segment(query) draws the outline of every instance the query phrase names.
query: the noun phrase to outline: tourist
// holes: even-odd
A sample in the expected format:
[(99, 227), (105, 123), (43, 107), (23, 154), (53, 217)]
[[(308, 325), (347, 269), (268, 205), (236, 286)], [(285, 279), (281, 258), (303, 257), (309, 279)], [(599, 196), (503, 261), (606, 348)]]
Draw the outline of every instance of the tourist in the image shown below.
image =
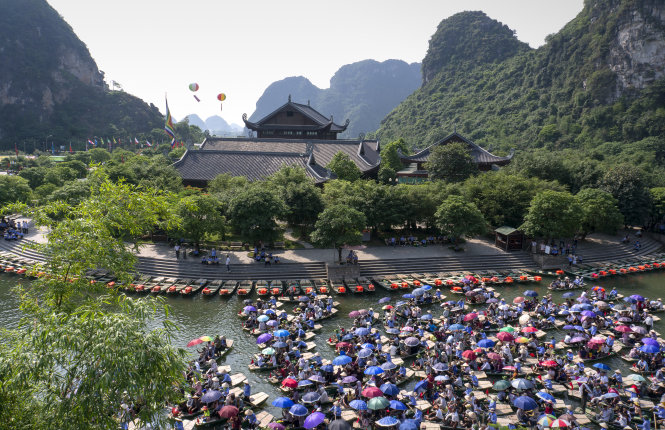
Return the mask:
[(177, 259), (179, 259), (180, 253), (180, 246), (177, 242), (176, 245), (174, 247), (176, 258)]
[(227, 269), (227, 272), (229, 272), (231, 271), (230, 266), (231, 261), (230, 256), (230, 254), (227, 254), (226, 260), (225, 264)]

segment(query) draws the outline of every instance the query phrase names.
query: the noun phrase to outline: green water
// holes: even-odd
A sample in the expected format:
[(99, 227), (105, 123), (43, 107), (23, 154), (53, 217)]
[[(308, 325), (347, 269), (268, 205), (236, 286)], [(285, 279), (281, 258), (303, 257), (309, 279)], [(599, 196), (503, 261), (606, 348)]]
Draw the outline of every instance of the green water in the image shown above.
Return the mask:
[[(183, 347), (192, 339), (205, 335), (223, 334), (235, 341), (234, 349), (227, 355), (225, 364), (231, 365), (233, 372), (243, 372), (248, 376), (254, 392), (264, 391), (270, 395), (270, 401), (280, 395), (280, 390), (265, 381), (265, 374), (249, 372), (247, 367), (252, 355), (258, 351), (254, 337), (241, 330), (241, 319), (237, 317), (237, 312), (243, 307), (242, 300), (237, 297), (226, 299), (215, 297), (209, 298), (198, 295), (191, 298), (169, 297), (168, 302), (172, 311), (172, 316), (181, 328), (174, 335), (175, 343)], [(340, 316), (323, 322), (323, 331), (313, 339), (317, 344), (317, 350), (323, 358), (334, 358), (334, 352), (325, 342), (338, 326), (349, 324), (348, 313), (352, 310), (372, 307), (376, 310), (380, 310), (379, 299), (391, 293), (378, 288), (374, 294), (347, 296), (339, 296), (335, 299), (340, 302)], [(604, 280), (598, 283), (608, 290), (615, 286), (623, 295), (638, 294), (651, 298), (665, 297), (665, 272), (653, 272), (637, 275), (630, 275)], [(30, 281), (11, 275), (0, 275), (0, 327), (14, 327), (19, 320), (18, 302), (12, 291), (12, 286), (19, 282), (25, 283)], [(543, 281), (539, 284), (523, 284), (498, 288), (499, 292), (508, 299), (518, 296), (526, 289), (533, 289), (541, 295), (548, 293), (547, 283)], [(628, 373), (628, 365), (618, 358), (612, 358), (606, 362), (613, 368), (618, 367)], [(655, 329), (665, 334), (665, 314), (660, 314), (663, 320), (655, 324)], [(550, 331), (558, 338), (563, 338), (564, 332)], [(431, 307), (435, 316), (441, 315), (438, 307)], [(554, 292), (555, 300), (560, 301), (562, 292)], [(395, 300), (400, 294), (394, 294)]]

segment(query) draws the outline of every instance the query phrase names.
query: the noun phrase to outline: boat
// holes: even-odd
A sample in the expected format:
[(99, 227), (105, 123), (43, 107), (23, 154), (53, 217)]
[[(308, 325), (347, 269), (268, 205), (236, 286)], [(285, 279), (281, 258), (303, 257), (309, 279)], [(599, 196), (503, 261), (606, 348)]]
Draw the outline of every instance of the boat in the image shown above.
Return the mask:
[(280, 280), (273, 280), (269, 282), (270, 294), (274, 296), (278, 296), (282, 294), (283, 290), (283, 282)]
[(156, 279), (160, 278), (153, 278), (143, 275), (145, 276), (137, 276), (132, 283), (130, 283), (128, 287), (132, 290), (138, 293), (149, 293), (151, 286), (153, 286)]
[(253, 290), (254, 286), (254, 282), (249, 280), (244, 280), (239, 283), (237, 290), (237, 294), (240, 296), (245, 296), (250, 294)]
[(375, 292), (376, 288), (372, 282), (367, 278), (363, 277), (361, 277), (356, 279), (357, 285), (359, 285), (364, 288), (365, 292)]
[(292, 281), (287, 281), (287, 285), (284, 294), (290, 296), (299, 296), (301, 293), (300, 285), (299, 285), (298, 281), (294, 280), (290, 280)]
[(162, 277), (158, 278), (152, 279), (153, 285), (150, 289), (150, 293), (154, 295), (165, 293), (169, 287), (177, 282), (177, 278), (167, 278)]
[(345, 287), (346, 285), (347, 290), (355, 294), (362, 294), (366, 292), (366, 289), (355, 280), (353, 279), (349, 280), (345, 279), (343, 280)]
[(229, 297), (234, 294), (239, 284), (239, 281), (235, 280), (226, 280), (223, 285), (221, 289), (220, 287), (219, 294), (220, 296)]
[(342, 279), (334, 279), (330, 281), (331, 287), (331, 288), (335, 293), (340, 294), (346, 294), (347, 292), (347, 288)]
[(189, 285), (180, 291), (181, 296), (192, 296), (200, 291), (208, 282), (208, 280), (204, 278), (200, 278), (195, 281), (190, 285)]
[(220, 280), (214, 280), (203, 288), (202, 293), (203, 297), (212, 297), (217, 294), (222, 285), (223, 285), (224, 281)]
[(304, 279), (299, 281), (300, 287), (302, 294), (309, 295), (313, 292), (315, 292), (315, 287), (312, 281), (307, 279)]
[(168, 287), (166, 291), (166, 294), (173, 295), (179, 295), (180, 291), (182, 291), (186, 287), (191, 285), (193, 281), (189, 279), (179, 279), (176, 283)]
[(269, 285), (268, 281), (264, 280), (258, 280), (255, 285), (256, 291), (258, 296), (266, 296), (270, 294), (269, 289)]
[(399, 288), (398, 287), (396, 283), (393, 288), (393, 286), (391, 286), (391, 282), (388, 278), (384, 277), (381, 277), (377, 278), (372, 278), (373, 283), (378, 287), (381, 287), (389, 291), (395, 291)]
[(323, 279), (316, 279), (312, 281), (318, 293), (323, 294), (328, 294), (330, 290), (329, 284), (327, 280)]

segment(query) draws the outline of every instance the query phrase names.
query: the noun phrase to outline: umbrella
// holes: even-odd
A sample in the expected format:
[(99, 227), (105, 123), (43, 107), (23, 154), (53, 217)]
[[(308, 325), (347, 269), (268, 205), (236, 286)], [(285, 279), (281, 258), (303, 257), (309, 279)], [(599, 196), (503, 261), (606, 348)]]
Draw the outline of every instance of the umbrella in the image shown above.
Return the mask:
[(412, 291), (412, 294), (417, 297), (420, 296), (424, 295), (425, 291), (421, 288), (417, 288)]
[(276, 314), (274, 310), (270, 309), (266, 309), (268, 310), (264, 310), (264, 314), (268, 315), (272, 315)]
[(311, 429), (316, 427), (325, 421), (325, 414), (321, 412), (315, 412), (311, 414), (305, 419), (303, 427), (304, 426), (305, 429)]
[(274, 348), (283, 348), (287, 347), (287, 344), (285, 342), (279, 341), (272, 344), (273, 349)]
[(347, 342), (340, 342), (335, 345), (336, 349), (345, 348), (352, 346), (353, 345)]
[(289, 331), (282, 329), (278, 330), (277, 330), (272, 334), (276, 337), (287, 337), (290, 335)]
[(500, 354), (493, 352), (491, 352), (487, 354), (487, 357), (491, 360), (499, 360), (502, 358)]
[(373, 351), (365, 348), (360, 350), (357, 355), (361, 358), (365, 358), (370, 357), (373, 353)]
[(262, 344), (267, 342), (273, 338), (272, 334), (268, 333), (264, 333), (257, 337), (257, 344)]
[(424, 291), (428, 291), (432, 289), (433, 287), (430, 285), (427, 284), (422, 287), (422, 288)]
[(391, 305), (386, 305), (382, 307), (382, 310), (390, 310), (395, 308)]
[(567, 292), (562, 295), (563, 298), (571, 298), (575, 296), (575, 293), (571, 292)]
[(521, 297), (516, 297), (513, 299), (513, 303), (518, 304), (524, 302), (525, 298), (520, 296)]
[(361, 392), (362, 396), (369, 398), (371, 398), (383, 396), (383, 394), (382, 390), (375, 386), (368, 386)]
[(230, 418), (238, 415), (238, 408), (234, 406), (228, 405), (223, 407), (222, 407), (219, 412), (219, 416), (222, 418)]
[(295, 404), (290, 398), (284, 397), (278, 397), (272, 402), (272, 406), (273, 406), (281, 408), (289, 408)]
[(601, 396), (602, 399), (607, 399), (619, 397), (619, 394), (616, 392), (609, 392)]
[(660, 352), (660, 347), (657, 345), (647, 344), (642, 346), (639, 350), (642, 352), (652, 354)]
[(402, 422), (399, 427), (399, 430), (419, 430), (420, 428), (420, 422), (412, 419), (407, 419)]
[(521, 336), (517, 338), (516, 337), (515, 342), (522, 344), (528, 343), (530, 342), (529, 338)]
[(262, 354), (267, 355), (271, 355), (275, 354), (275, 352), (274, 348), (270, 347), (269, 347), (262, 350)]
[(596, 317), (596, 315), (593, 311), (587, 310), (581, 312), (581, 315), (584, 316), (591, 318), (592, 318)]
[(333, 366), (332, 364), (328, 364), (323, 366), (322, 365), (321, 370), (324, 372), (332, 373), (334, 370)]
[(404, 326), (406, 327), (403, 327), (401, 331), (406, 332), (413, 332), (414, 330), (414, 328), (409, 326)]
[(269, 428), (273, 430), (285, 430), (285, 426), (279, 423), (275, 422), (270, 422), (272, 423), (268, 424), (268, 428)]
[(593, 367), (599, 370), (606, 371), (610, 371), (611, 369), (609, 366), (603, 363), (597, 363), (593, 365)]
[(538, 295), (538, 293), (532, 290), (527, 290), (524, 292), (524, 296), (533, 297), (537, 297)]
[(478, 318), (478, 314), (474, 312), (472, 312), (464, 316), (464, 321), (467, 322)]
[(567, 310), (564, 309), (560, 311), (559, 310), (558, 315), (570, 315), (570, 312)]
[(610, 306), (609, 305), (607, 302), (602, 301), (598, 301), (594, 304), (600, 309), (605, 309)]
[(244, 313), (256, 312), (257, 310), (257, 308), (253, 306), (245, 306), (243, 309)]
[(387, 408), (390, 404), (390, 403), (386, 398), (381, 396), (382, 397), (375, 397), (369, 400), (368, 404), (367, 405), (368, 409), (373, 410), (378, 410)]
[(428, 386), (428, 380), (425, 379), (420, 381), (415, 385), (414, 390), (416, 392), (420, 392), (425, 390)]
[(257, 319), (258, 322), (265, 322), (269, 320), (271, 318), (267, 315), (260, 315)]
[(522, 378), (516, 378), (518, 379), (514, 379), (511, 383), (512, 387), (513, 387), (519, 390), (526, 390), (534, 387), (534, 383), (529, 380)]
[(400, 391), (400, 390), (395, 384), (389, 383), (383, 383), (385, 384), (381, 385), (380, 390), (384, 394), (390, 396), (396, 396)]
[(574, 328), (574, 326), (569, 324), (562, 326), (563, 331), (564, 330), (573, 330)]
[(543, 428), (543, 429), (548, 428), (550, 424), (556, 420), (556, 417), (552, 415), (543, 415), (538, 418), (537, 424)]
[(632, 380), (638, 382), (645, 382), (646, 380), (642, 375), (636, 374), (632, 374), (626, 377), (626, 379)]
[(449, 326), (449, 330), (454, 331), (460, 331), (465, 329), (465, 326), (461, 324), (451, 324), (453, 325)]
[(366, 369), (365, 368), (364, 374), (369, 375), (377, 375), (383, 373), (384, 373), (384, 371), (381, 367), (375, 366), (371, 366)]
[(361, 400), (352, 400), (349, 404), (350, 407), (356, 410), (367, 410), (367, 404), (365, 401)]
[(493, 387), (495, 391), (503, 391), (507, 389), (511, 386), (510, 382), (506, 380), (500, 380), (496, 382)]
[(652, 345), (659, 346), (659, 344), (657, 340), (650, 337), (646, 337), (641, 339), (642, 343), (643, 343), (646, 345)]
[(428, 313), (429, 314), (425, 314), (420, 317), (421, 320), (429, 320), (433, 319), (433, 316), (432, 315)]
[(315, 375), (317, 374), (310, 376), (308, 379), (311, 381), (321, 383), (325, 383), (326, 381), (326, 379), (319, 375)]
[(275, 320), (271, 320), (267, 322), (266, 325), (270, 327), (277, 327), (279, 324), (279, 322)]
[(515, 398), (515, 399), (513, 403), (514, 406), (523, 410), (526, 411), (534, 410), (538, 408), (538, 404), (531, 398), (527, 396), (522, 396)]
[(220, 391), (214, 390), (210, 390), (201, 396), (200, 401), (204, 403), (211, 403), (221, 398), (222, 394)]
[(416, 346), (420, 344), (420, 340), (418, 338), (414, 337), (409, 337), (404, 340), (404, 344), (411, 347)]
[(494, 346), (495, 346), (495, 342), (493, 340), (489, 339), (481, 339), (477, 344), (479, 347), (484, 348), (490, 348)]
[(289, 410), (290, 414), (294, 416), (300, 417), (305, 416), (308, 414), (308, 410), (304, 405), (298, 404), (294, 404)]
[(508, 332), (500, 332), (497, 334), (497, 338), (502, 341), (507, 342), (513, 341), (515, 339), (514, 338), (512, 334)]
[(314, 391), (306, 394), (301, 398), (302, 403), (314, 403), (320, 400), (321, 396), (318, 392)]
[(371, 343), (365, 343), (361, 345), (362, 348), (367, 349), (371, 349), (371, 350), (375, 349), (375, 345)]
[(298, 383), (298, 387), (304, 387), (313, 385), (313, 382), (307, 379), (303, 380), (300, 380)]
[(446, 381), (450, 380), (450, 377), (448, 375), (444, 374), (443, 375), (439, 375), (434, 378), (435, 381), (440, 382)]
[(357, 328), (354, 333), (357, 336), (365, 336), (370, 334), (370, 330), (368, 328), (364, 327), (359, 327), (361, 328)]
[(342, 381), (345, 384), (349, 384), (354, 383), (358, 381), (357, 377), (353, 375), (350, 375), (343, 378)]
[(516, 329), (514, 327), (510, 326), (505, 326), (498, 331), (501, 332), (507, 332), (512, 333), (516, 331)]
[(631, 333), (632, 331), (633, 330), (629, 327), (625, 325), (621, 325), (616, 327), (615, 326), (615, 330), (622, 333)]
[(640, 326), (632, 326), (631, 328), (635, 333), (643, 335), (645, 335), (649, 332), (644, 327)]
[(290, 388), (296, 388), (298, 385), (298, 381), (294, 380), (296, 379), (289, 378), (287, 378), (282, 381), (282, 386), (284, 386)]
[(531, 326), (525, 327), (520, 330), (524, 333), (534, 333), (538, 331), (539, 330), (534, 327)]
[(353, 361), (353, 359), (349, 356), (345, 354), (341, 354), (341, 355), (333, 359), (332, 364), (335, 365), (345, 365)]
[(384, 297), (382, 298), (378, 301), (380, 304), (387, 303), (391, 301), (391, 298), (389, 297)]
[(567, 428), (571, 425), (570, 424), (568, 421), (561, 419), (556, 419), (550, 426), (550, 428)]
[(390, 403), (390, 408), (394, 410), (405, 410), (408, 408), (402, 402), (395, 400), (391, 400)]
[(399, 424), (400, 421), (396, 418), (392, 416), (386, 416), (377, 421), (376, 420), (376, 425), (380, 426), (385, 427), (393, 426)]
[(536, 393), (536, 396), (545, 401), (553, 403), (556, 403), (556, 399), (552, 395), (548, 393), (543, 391), (540, 391)]
[(400, 330), (396, 328), (388, 328), (387, 330), (386, 328), (386, 333), (395, 335), (400, 333)]
[(352, 429), (351, 425), (347, 422), (341, 419), (339, 419), (332, 421), (328, 426), (328, 430), (350, 430)]
[(380, 365), (380, 366), (382, 369), (387, 371), (390, 370), (397, 368), (397, 365), (390, 361), (388, 361)]
[(642, 301), (646, 300), (645, 299), (643, 296), (639, 295), (631, 295), (630, 298), (639, 302)]
[(415, 298), (416, 297), (412, 294), (408, 293), (402, 296), (402, 298), (411, 299)]
[(187, 347), (190, 347), (203, 343), (203, 342), (204, 341), (199, 338), (198, 338), (191, 341), (187, 344)]
[(555, 367), (559, 364), (556, 361), (552, 360), (547, 360), (540, 363), (540, 364), (545, 367)]
[(356, 318), (360, 316), (360, 313), (356, 310), (353, 311), (348, 314), (349, 318)]
[(468, 360), (474, 360), (476, 357), (475, 353), (471, 350), (467, 350), (462, 353), (462, 357)]

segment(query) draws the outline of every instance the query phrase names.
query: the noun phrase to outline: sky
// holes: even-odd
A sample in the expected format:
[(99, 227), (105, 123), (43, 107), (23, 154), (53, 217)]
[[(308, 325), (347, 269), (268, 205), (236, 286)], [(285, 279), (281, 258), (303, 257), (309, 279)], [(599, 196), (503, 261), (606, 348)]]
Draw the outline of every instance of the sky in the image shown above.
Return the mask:
[[(218, 114), (230, 123), (242, 124), (242, 113), (251, 115), (258, 99), (269, 84), (290, 76), (305, 76), (319, 88), (328, 88), (330, 78), (343, 65), (366, 59), (400, 59), (410, 63), (423, 61), (429, 41), (440, 21), (460, 11), (479, 10), (514, 29), (518, 38), (535, 48), (542, 45), (546, 36), (559, 30), (582, 10), (584, 0), (352, 0), (321, 1), (311, 0), (93, 0), (46, 0), (60, 13), (86, 45), (109, 84), (112, 79), (121, 84), (122, 88), (165, 111), (164, 96), (168, 93), (169, 107), (174, 118), (181, 119), (190, 113), (205, 118)], [(194, 82), (199, 84), (198, 103), (187, 87)], [(219, 93), (226, 93), (226, 101), (219, 103), (216, 98)]]

